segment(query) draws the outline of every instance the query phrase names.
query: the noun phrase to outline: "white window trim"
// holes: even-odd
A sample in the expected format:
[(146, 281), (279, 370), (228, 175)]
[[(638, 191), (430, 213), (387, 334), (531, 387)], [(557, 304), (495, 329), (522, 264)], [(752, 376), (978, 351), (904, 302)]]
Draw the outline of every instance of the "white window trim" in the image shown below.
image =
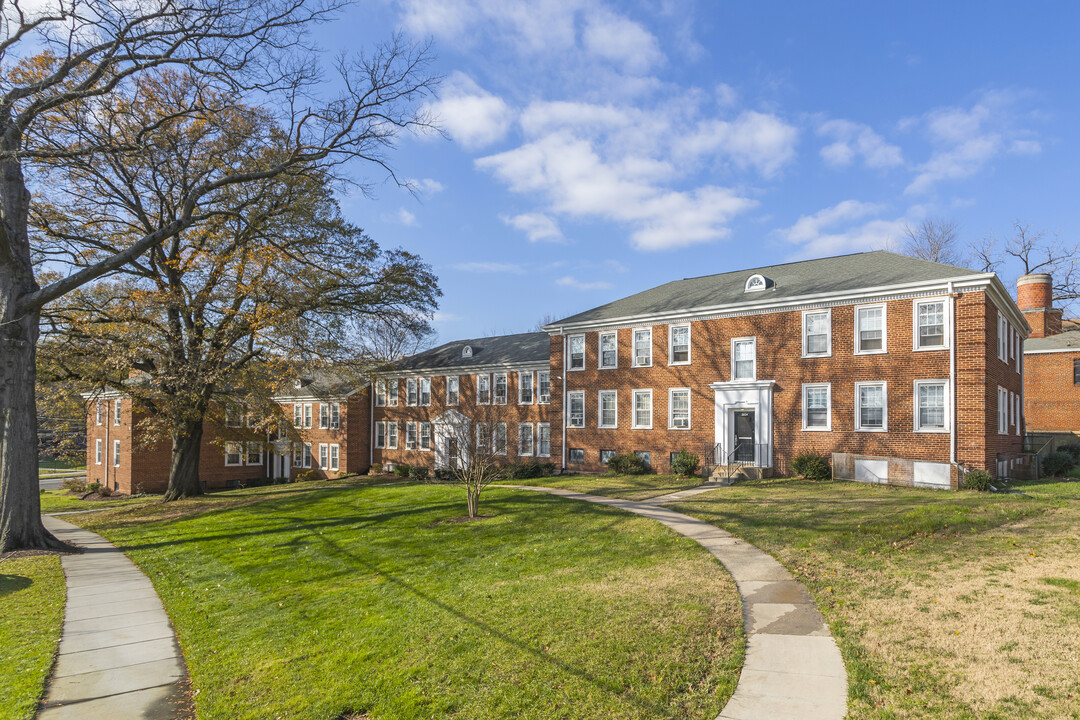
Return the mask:
[[(491, 405), (493, 396), (492, 381), (491, 374), (476, 374), (476, 405)], [(488, 399), (485, 401), (481, 400), (480, 383), (482, 378), (487, 378), (488, 389), (487, 391)]]
[[(601, 370), (618, 368), (618, 335), (617, 331), (606, 331), (598, 333), (598, 354), (597, 367)], [(603, 338), (606, 336), (613, 336), (615, 339), (615, 364), (607, 366), (603, 364)]]
[(329, 429), (340, 429), (341, 423), (340, 421), (341, 417), (340, 404), (339, 402), (332, 402), (330, 405), (330, 416)]
[(313, 462), (313, 455), (311, 451), (311, 443), (302, 443), (302, 449), (303, 468), (308, 469), (312, 468)]
[[(730, 355), (731, 360), (730, 375), (732, 381), (756, 381), (757, 377), (756, 352), (756, 336), (749, 337), (731, 338)], [(753, 347), (753, 370), (750, 378), (736, 378), (736, 355), (735, 351), (736, 343), (747, 342), (751, 342)]]
[[(854, 306), (854, 346), (854, 355), (868, 355), (887, 354), (888, 338), (888, 315), (886, 303), (873, 303)], [(882, 310), (881, 316), (882, 318), (882, 350), (861, 350), (860, 341), (859, 314), (860, 310), (878, 308)]]
[[(586, 359), (587, 355), (585, 334), (576, 334), (568, 336), (567, 341), (567, 354), (565, 359), (566, 371), (584, 371), (586, 366)], [(574, 338), (581, 338), (582, 344), (582, 365), (578, 368), (571, 367), (571, 358), (573, 354), (571, 350)]]
[[(387, 421), (386, 426), (386, 449), (396, 450), (399, 446), (398, 433), (398, 423), (395, 421)], [(390, 444), (391, 435), (390, 431), (391, 425), (393, 428), (393, 444)]]
[(1022, 409), (1021, 394), (1015, 394), (1014, 401), (1016, 414), (1015, 433), (1017, 436), (1021, 436), (1022, 416)]
[[(535, 373), (531, 371), (518, 371), (518, 405), (531, 405), (535, 404), (537, 394), (536, 390)], [(530, 381), (531, 399), (527, 402), (522, 400), (523, 388), (522, 377), (528, 377)]]
[[(886, 381), (867, 381), (865, 382), (856, 382), (854, 399), (855, 419), (854, 428), (856, 432), (868, 432), (883, 433), (888, 432), (888, 393)], [(882, 407), (883, 415), (881, 428), (862, 428), (861, 423), (860, 402), (861, 398), (860, 389), (864, 386), (882, 386)]]
[[(677, 323), (668, 325), (668, 366), (674, 366), (692, 365), (692, 339), (691, 323), (687, 322)], [(683, 328), (684, 326), (687, 331), (687, 360), (683, 361), (673, 361), (673, 330), (677, 328)]]
[(338, 471), (340, 466), (340, 444), (329, 444), (329, 460), (328, 469), (332, 471)]
[[(492, 443), (493, 453), (502, 456), (506, 456), (508, 452), (507, 423), (503, 422), (493, 424)], [(498, 429), (501, 428), (502, 432), (501, 433), (503, 442), (501, 452), (498, 448), (496, 440), (499, 434)]]
[(1007, 391), (1004, 387), (998, 386), (998, 402), (997, 406), (998, 422), (998, 434), (1003, 435), (1008, 434), (1008, 412), (1006, 404), (1008, 400)]
[[(566, 416), (567, 428), (584, 428), (586, 416), (585, 407), (585, 391), (569, 391), (567, 394)], [(575, 397), (580, 397), (582, 408), (582, 420), (581, 424), (573, 424), (571, 409)]]
[[(418, 378), (406, 378), (406, 407), (415, 407), (419, 405), (419, 382)], [(415, 397), (415, 401), (411, 400), (414, 395)]]
[(103, 405), (102, 401), (96, 401), (96, 426), (103, 426), (103, 420), (104, 414)]
[[(802, 312), (802, 358), (820, 358), (832, 356), (832, 321), (831, 308), (807, 310)], [(825, 353), (808, 353), (807, 316), (822, 314), (826, 315), (827, 321), (827, 344)]]
[(303, 403), (303, 429), (312, 429), (312, 403)]
[(326, 443), (319, 443), (318, 447), (319, 467), (324, 470), (329, 469), (329, 445)]
[(320, 402), (319, 429), (329, 429), (330, 413), (330, 404), (326, 402)]
[(103, 440), (99, 438), (95, 442), (95, 465), (103, 465)]
[[(920, 298), (913, 300), (913, 351), (936, 351), (949, 349), (951, 341), (951, 320), (949, 316), (949, 304), (946, 297), (937, 298)], [(919, 316), (919, 306), (925, 304), (936, 304), (941, 303), (943, 307), (943, 345), (920, 347)]]
[(385, 407), (387, 400), (387, 384), (385, 380), (377, 380), (375, 387), (375, 407)]
[[(537, 404), (544, 405), (550, 404), (551, 400), (551, 377), (550, 370), (545, 370), (541, 371), (537, 371), (535, 395), (536, 393)], [(548, 397), (547, 401), (543, 401), (540, 392), (540, 375), (546, 374), (548, 378)]]
[[(533, 423), (518, 423), (518, 456), (531, 457), (535, 456), (536, 443)], [(529, 452), (524, 452), (522, 448), (522, 428), (528, 427), (528, 433), (530, 438), (531, 448)]]
[[(509, 387), (509, 373), (504, 372), (493, 373), (491, 384), (491, 401), (493, 405), (506, 405), (508, 401)], [(503, 394), (501, 402), (496, 395), (497, 379), (501, 376), (503, 379)]]
[(997, 350), (998, 359), (1008, 364), (1008, 355), (1007, 342), (1005, 337), (1009, 330), (1009, 325), (1007, 320), (999, 311), (998, 316), (998, 352)]
[[(951, 393), (948, 379), (925, 379), (913, 381), (913, 432), (940, 434), (946, 434), (950, 432), (951, 408)], [(924, 385), (940, 385), (944, 387), (944, 428), (921, 428), (920, 423), (919, 388)]]
[[(550, 429), (550, 423), (537, 423), (536, 428), (536, 439), (535, 443), (536, 457), (550, 457), (551, 438)], [(541, 428), (548, 428), (548, 453), (541, 453), (540, 448)]]
[[(597, 395), (598, 399), (597, 427), (601, 429), (614, 429), (618, 427), (618, 395), (617, 390), (600, 390)], [(606, 394), (611, 394), (615, 396), (615, 423), (607, 425), (603, 424), (603, 396)]]
[(113, 446), (112, 450), (113, 454), (113, 458), (112, 467), (120, 467), (120, 455), (121, 441), (117, 439), (113, 441)]
[[(423, 452), (430, 452), (432, 449), (432, 427), (430, 422), (419, 422), (417, 432), (417, 450)], [(423, 442), (425, 425), (427, 429), (427, 446), (425, 447)]]
[[(419, 432), (418, 423), (415, 421), (407, 421), (405, 424), (405, 450), (410, 451), (416, 451), (419, 446)], [(412, 444), (410, 447), (410, 428), (412, 431), (413, 439)]]
[[(801, 403), (802, 409), (802, 430), (809, 432), (830, 432), (832, 429), (831, 424), (832, 408), (831, 383), (802, 383), (802, 399)], [(822, 388), (826, 388), (826, 394), (827, 404), (826, 425), (822, 427), (814, 427), (808, 426), (808, 401), (807, 390), (813, 388)]]
[[(262, 444), (250, 442), (245, 445), (243, 458), (245, 466), (260, 466), (264, 464), (264, 454), (265, 450)], [(257, 462), (251, 462), (249, 459), (250, 452), (249, 447), (258, 444), (259, 454), (259, 458)]]
[[(631, 353), (632, 367), (653, 367), (653, 336), (651, 327), (639, 327), (633, 329), (631, 335)], [(639, 363), (636, 350), (636, 335), (640, 332), (644, 332), (648, 333), (649, 339), (649, 363)]]
[[(244, 453), (244, 449), (241, 443), (227, 443), (224, 447), (224, 462), (226, 467), (230, 467), (243, 466), (245, 458)], [(239, 458), (237, 462), (229, 462), (229, 455), (235, 455)], [(238, 452), (230, 452), (230, 448), (235, 448)]]
[(399, 385), (399, 378), (395, 378), (387, 381), (387, 407), (398, 407)]
[[(427, 407), (431, 405), (432, 393), (431, 377), (423, 377), (418, 379), (417, 390), (417, 406), (423, 407)], [(426, 403), (424, 399), (426, 393)]]
[[(632, 391), (632, 403), (631, 407), (632, 417), (632, 429), (652, 429), (653, 425), (654, 406), (653, 403), (653, 391), (650, 389), (636, 389)], [(642, 394), (647, 394), (650, 400), (649, 407), (650, 419), (648, 425), (642, 425), (638, 424), (637, 411), (637, 405), (636, 398)]]
[[(374, 445), (376, 449), (385, 449), (386, 443), (386, 423), (383, 421), (378, 421), (375, 424)], [(380, 440), (380, 430), (382, 435)]]
[[(691, 409), (692, 395), (689, 388), (669, 388), (668, 399), (668, 430), (684, 431), (692, 429), (692, 413)], [(673, 397), (675, 392), (685, 392), (687, 396), (687, 425), (685, 428), (675, 426), (673, 422)]]
[(121, 424), (122, 410), (121, 399), (114, 400), (113, 423), (114, 426), (120, 426)]
[[(445, 377), (446, 391), (446, 406), (458, 406), (460, 403), (460, 376), (454, 375), (449, 375)], [(456, 396), (453, 401), (451, 401), (450, 394), (450, 383), (451, 379), (455, 381), (457, 385)]]

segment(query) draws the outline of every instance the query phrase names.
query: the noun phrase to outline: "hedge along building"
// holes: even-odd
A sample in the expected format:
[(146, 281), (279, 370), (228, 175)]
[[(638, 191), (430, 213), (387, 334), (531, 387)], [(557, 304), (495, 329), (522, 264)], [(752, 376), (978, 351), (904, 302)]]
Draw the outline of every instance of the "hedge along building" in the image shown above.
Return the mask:
[(1024, 403), (1027, 433), (1047, 441), (1058, 435), (1064, 441), (1075, 441), (1074, 436), (1080, 434), (1080, 329), (1074, 320), (1063, 324), (1062, 310), (1053, 307), (1052, 278), (1046, 274), (1033, 274), (1018, 278), (1018, 304), (1032, 328), (1031, 337), (1024, 342)]
[(372, 411), (372, 462), (389, 469), (400, 463), (438, 468), (466, 460), (478, 445), (483, 452), (506, 457), (508, 461), (537, 459), (544, 462), (560, 457), (555, 433), (562, 426), (554, 408), (549, 336), (542, 332), (455, 341), (403, 359), (380, 373), (374, 383), (375, 390)]
[(1003, 472), (997, 456), (1021, 450), (1022, 343), (1030, 328), (996, 275), (876, 251), (674, 281), (549, 324), (552, 379), (566, 377), (552, 400), (554, 415), (563, 419), (563, 465), (570, 469), (598, 472), (614, 453), (636, 452), (656, 470), (668, 471), (673, 453), (686, 449), (716, 464), (745, 463), (773, 473), (789, 473), (792, 459), (804, 450), (831, 454), (835, 476), (868, 482), (957, 488), (961, 468)]

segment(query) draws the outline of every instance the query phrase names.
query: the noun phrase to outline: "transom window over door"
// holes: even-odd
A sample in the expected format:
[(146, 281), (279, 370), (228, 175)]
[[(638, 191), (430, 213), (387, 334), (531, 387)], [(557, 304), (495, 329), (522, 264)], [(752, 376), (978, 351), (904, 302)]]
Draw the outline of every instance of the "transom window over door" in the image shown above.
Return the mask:
[(602, 369), (612, 369), (617, 367), (617, 333), (613, 331), (609, 332), (600, 333), (599, 337), (600, 349), (600, 360), (599, 367)]
[(732, 340), (732, 380), (756, 380), (756, 338), (737, 338)]
[(943, 300), (926, 302), (916, 302), (916, 349), (944, 348), (946, 344), (945, 321), (945, 304)]
[(879, 353), (885, 352), (885, 305), (880, 305), (856, 307), (856, 354)]
[(803, 313), (803, 355), (807, 357), (826, 356), (831, 355), (831, 310), (809, 311)]

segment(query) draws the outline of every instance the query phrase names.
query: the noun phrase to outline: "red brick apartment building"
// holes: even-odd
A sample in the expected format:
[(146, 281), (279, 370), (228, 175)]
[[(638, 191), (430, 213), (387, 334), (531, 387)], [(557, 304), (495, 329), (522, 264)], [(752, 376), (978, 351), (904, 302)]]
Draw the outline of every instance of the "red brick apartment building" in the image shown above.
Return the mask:
[[(673, 453), (688, 449), (712, 465), (754, 466), (760, 474), (787, 474), (797, 453), (810, 450), (831, 455), (836, 477), (878, 483), (956, 489), (963, 470), (986, 469), (999, 475), (1009, 472), (1009, 456), (1022, 450), (1025, 356), (1031, 359), (1030, 321), (1037, 326), (1021, 284), (1023, 314), (995, 275), (877, 251), (674, 281), (555, 322), (541, 332), (452, 342), (401, 360), (362, 389), (324, 377), (302, 382), (278, 399), (293, 425), (271, 438), (243, 438), (240, 427), (207, 427), (200, 473), (211, 488), (254, 477), (294, 476), (308, 468), (320, 474), (363, 473), (373, 464), (443, 467), (489, 445), (510, 460), (541, 459), (571, 471), (599, 472), (615, 453), (637, 452), (655, 471), (668, 472)], [(168, 467), (168, 447), (132, 452), (130, 403), (117, 395), (102, 395), (102, 423), (90, 411), (88, 439), (89, 479), (105, 478), (116, 489), (163, 490)], [(120, 400), (118, 425), (108, 403)]]
[(1022, 343), (1030, 328), (997, 276), (879, 251), (674, 281), (550, 324), (554, 412), (565, 420), (563, 462), (566, 468), (598, 472), (609, 455), (635, 451), (659, 471), (668, 471), (672, 454), (684, 448), (720, 464), (745, 463), (780, 474), (790, 472), (792, 457), (807, 449), (832, 455), (835, 476), (868, 482), (935, 487), (958, 487), (959, 467), (1003, 472), (998, 455), (1021, 450)]
[(1075, 322), (1062, 323), (1062, 310), (1052, 306), (1052, 277), (1045, 274), (1034, 274), (1021, 277), (1018, 281), (1018, 304), (1032, 329), (1031, 336), (1024, 342), (1024, 406), (1027, 432), (1036, 435), (1080, 435), (1080, 329)]
[[(251, 482), (284, 477), (294, 478), (302, 472), (312, 471), (317, 478), (367, 472), (369, 465), (369, 426), (370, 405), (366, 390), (343, 382), (326, 373), (317, 373), (315, 377), (296, 380), (292, 389), (276, 397), (286, 418), (293, 418), (293, 423), (268, 436), (251, 429), (248, 414), (229, 408), (222, 423), (206, 420), (201, 441), (199, 476), (205, 488), (227, 488)], [(131, 398), (120, 392), (112, 390), (85, 395), (89, 405), (87, 432), (87, 481), (101, 483), (120, 493), (163, 492), (167, 488), (171, 456), (170, 442), (149, 443), (140, 438), (142, 413), (133, 411)]]

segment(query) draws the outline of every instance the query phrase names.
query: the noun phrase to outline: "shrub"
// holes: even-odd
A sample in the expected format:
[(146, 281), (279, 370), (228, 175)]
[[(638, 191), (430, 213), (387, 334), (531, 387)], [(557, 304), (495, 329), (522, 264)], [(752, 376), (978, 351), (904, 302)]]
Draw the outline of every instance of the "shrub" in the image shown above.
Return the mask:
[(426, 481), (429, 476), (429, 469), (424, 466), (411, 466), (408, 471), (408, 478), (419, 481)]
[(73, 492), (83, 493), (87, 491), (87, 485), (85, 479), (74, 478), (62, 481), (61, 486), (64, 489)]
[(86, 491), (90, 493), (98, 493), (103, 486), (100, 482), (95, 481), (86, 485)]
[(394, 466), (394, 474), (399, 477), (408, 478), (411, 467), (408, 463), (400, 463)]
[(991, 482), (991, 476), (987, 471), (981, 470), (975, 470), (967, 473), (964, 478), (964, 487), (970, 489), (981, 491), (985, 491), (989, 490)]
[[(311, 469), (312, 470), (304, 470), (296, 475), (296, 482), (304, 482), (313, 481), (319, 479), (319, 475), (315, 470)], [(287, 477), (285, 482), (288, 482)]]
[(511, 479), (531, 479), (554, 475), (555, 471), (555, 467), (554, 463), (533, 460), (510, 464), (508, 467), (508, 472), (507, 477)]
[(1067, 452), (1059, 451), (1048, 454), (1042, 461), (1042, 472), (1044, 476), (1059, 477), (1067, 475), (1070, 470), (1077, 464), (1071, 454)]
[(1076, 465), (1080, 464), (1080, 444), (1071, 443), (1069, 444), (1065, 444), (1058, 447), (1056, 452), (1069, 454), (1072, 458), (1075, 466)]
[(102, 485), (98, 491), (99, 494), (103, 497), (109, 497), (113, 495), (113, 490), (107, 485)]
[(369, 475), (378, 475), (383, 473), (383, 467), (382, 463), (373, 463), (369, 469)]
[(681, 476), (689, 477), (696, 474), (699, 467), (700, 461), (698, 456), (687, 451), (683, 450), (676, 455), (671, 464), (671, 468), (673, 472)]
[(607, 461), (607, 465), (610, 471), (616, 474), (629, 475), (636, 475), (645, 474), (648, 470), (643, 461), (637, 455), (630, 453), (616, 455)]
[(831, 469), (828, 458), (824, 455), (811, 451), (798, 454), (792, 461), (792, 468), (799, 475), (806, 479), (813, 480), (825, 480), (831, 478)]
[(453, 471), (447, 467), (443, 467), (439, 468), (436, 468), (434, 472), (434, 479), (438, 482), (447, 483), (456, 481), (457, 479)]

